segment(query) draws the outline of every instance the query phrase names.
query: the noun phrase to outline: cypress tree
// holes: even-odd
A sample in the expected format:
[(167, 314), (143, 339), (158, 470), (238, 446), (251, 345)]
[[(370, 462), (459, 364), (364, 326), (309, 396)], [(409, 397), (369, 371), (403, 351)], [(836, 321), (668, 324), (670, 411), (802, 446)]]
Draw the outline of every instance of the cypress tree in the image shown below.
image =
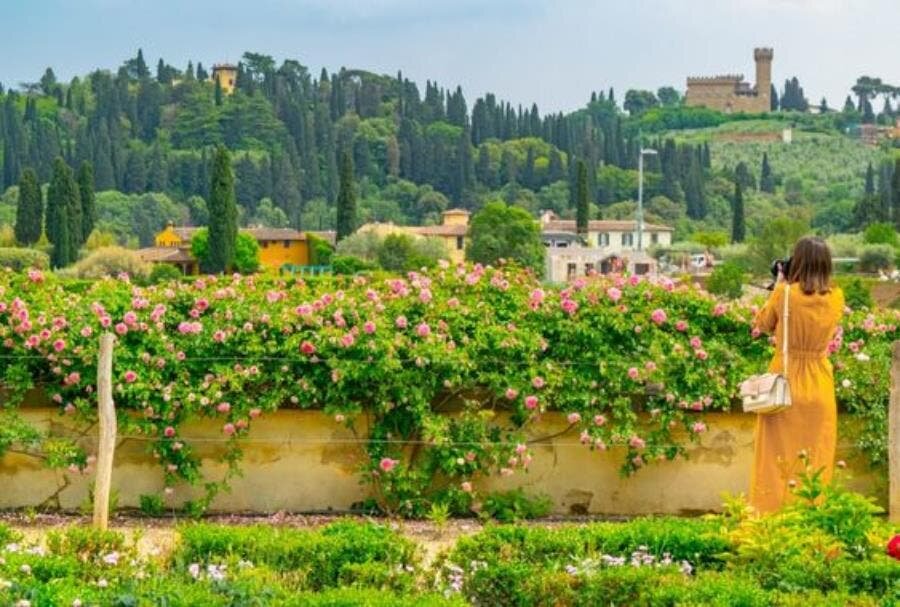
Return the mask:
[[(61, 157), (54, 161), (53, 172), (48, 191), (45, 224), (45, 230), (48, 238), (53, 245), (51, 256), (51, 262), (54, 268), (64, 267), (74, 261), (77, 254), (77, 247), (73, 244), (80, 241), (80, 233), (78, 239), (73, 239), (70, 232), (72, 223), (70, 215), (80, 208), (77, 187), (70, 168)], [(77, 218), (80, 222), (80, 212)]]
[(732, 203), (732, 243), (742, 243), (745, 238), (745, 218), (742, 189), (741, 183), (736, 180), (735, 185), (734, 197)]
[(216, 78), (214, 82), (214, 100), (217, 107), (222, 105), (222, 86), (221, 88), (220, 78)]
[(589, 222), (589, 198), (587, 178), (587, 167), (585, 162), (579, 159), (577, 167), (576, 206), (576, 229), (578, 234), (583, 237), (587, 237)]
[(81, 204), (82, 242), (86, 242), (94, 228), (96, 217), (96, 212), (93, 168), (90, 162), (84, 160), (79, 168), (77, 179), (78, 188)]
[(223, 146), (218, 146), (214, 156), (209, 198), (207, 203), (209, 212), (209, 255), (207, 261), (208, 271), (219, 273), (229, 270), (233, 267), (238, 229), (237, 222), (237, 209), (234, 186), (234, 178), (229, 151)]
[(36, 173), (32, 168), (26, 168), (22, 173), (19, 182), (19, 198), (16, 213), (16, 219), (14, 231), (16, 241), (24, 245), (31, 245), (39, 240), (42, 232), (43, 206), (42, 194)]
[(337, 215), (336, 219), (337, 227), (337, 240), (341, 240), (354, 232), (356, 228), (356, 198), (353, 163), (350, 151), (345, 149), (341, 155), (339, 174), (339, 188), (337, 200)]
[(777, 111), (779, 108), (779, 99), (777, 90), (774, 84), (770, 84), (770, 111)]
[(891, 182), (892, 216), (895, 227), (900, 228), (900, 157), (895, 162), (893, 174)]
[(871, 162), (869, 162), (866, 171), (864, 192), (866, 196), (872, 196), (875, 192), (875, 181), (874, 170)]
[(767, 153), (765, 151), (762, 162), (760, 181), (760, 190), (769, 193), (774, 193), (775, 189), (775, 181), (768, 159)]

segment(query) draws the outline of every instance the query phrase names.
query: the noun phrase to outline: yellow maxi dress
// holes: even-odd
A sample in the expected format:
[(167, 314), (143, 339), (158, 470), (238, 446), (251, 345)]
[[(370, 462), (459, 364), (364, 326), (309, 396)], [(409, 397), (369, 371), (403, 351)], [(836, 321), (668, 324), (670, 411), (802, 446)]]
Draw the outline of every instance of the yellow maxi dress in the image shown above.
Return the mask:
[[(827, 356), (828, 347), (835, 334), (844, 309), (843, 292), (836, 287), (826, 294), (804, 294), (798, 284), (793, 284), (790, 291), (789, 310), (788, 378), (793, 404), (784, 411), (769, 415), (759, 415), (756, 428), (754, 462), (751, 478), (750, 503), (758, 512), (770, 512), (778, 509), (791, 497), (789, 482), (797, 479), (804, 466), (797, 455), (802, 450), (807, 451), (812, 469), (825, 468), (824, 477), (829, 479), (833, 470), (837, 433), (837, 416), (832, 365)], [(769, 372), (783, 372), (782, 360), (784, 284), (780, 283), (756, 317), (756, 328), (776, 336), (775, 354), (769, 366)]]

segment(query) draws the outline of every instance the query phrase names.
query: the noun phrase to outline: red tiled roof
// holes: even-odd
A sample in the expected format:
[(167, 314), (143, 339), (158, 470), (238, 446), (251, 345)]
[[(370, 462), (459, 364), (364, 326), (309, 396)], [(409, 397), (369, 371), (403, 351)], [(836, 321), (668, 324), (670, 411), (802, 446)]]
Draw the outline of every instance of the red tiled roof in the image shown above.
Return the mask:
[(137, 252), (141, 259), (148, 262), (167, 262), (176, 263), (191, 262), (195, 260), (186, 248), (176, 247), (149, 247), (138, 250)]
[[(305, 234), (296, 230), (288, 228), (241, 228), (240, 232), (249, 234), (259, 241), (281, 241), (285, 240), (298, 241), (306, 240)], [(176, 235), (184, 241), (189, 241), (200, 227), (177, 227), (173, 229)]]
[(404, 228), (410, 232), (424, 236), (465, 236), (468, 231), (468, 225), (436, 225), (432, 226), (418, 226)]

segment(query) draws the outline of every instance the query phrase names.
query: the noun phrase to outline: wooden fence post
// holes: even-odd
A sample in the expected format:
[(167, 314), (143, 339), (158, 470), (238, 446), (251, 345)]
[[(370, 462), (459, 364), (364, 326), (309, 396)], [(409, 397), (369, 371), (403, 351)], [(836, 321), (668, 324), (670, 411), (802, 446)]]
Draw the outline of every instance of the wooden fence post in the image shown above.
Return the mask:
[(113, 462), (117, 428), (117, 424), (112, 392), (112, 368), (114, 336), (108, 332), (100, 336), (100, 343), (98, 363), (97, 391), (99, 415), (99, 441), (96, 476), (94, 488), (94, 500), (93, 521), (94, 527), (100, 530), (107, 530), (108, 524)]
[(900, 521), (900, 341), (895, 341), (892, 346), (891, 387), (888, 417), (889, 428), (888, 432), (889, 517), (892, 522)]

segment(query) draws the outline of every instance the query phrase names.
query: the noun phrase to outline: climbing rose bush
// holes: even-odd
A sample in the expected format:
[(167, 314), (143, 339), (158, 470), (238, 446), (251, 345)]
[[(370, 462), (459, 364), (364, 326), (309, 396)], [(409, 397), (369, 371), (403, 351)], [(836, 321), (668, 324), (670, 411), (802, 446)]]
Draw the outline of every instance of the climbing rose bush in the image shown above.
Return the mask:
[[(309, 281), (248, 276), (214, 276), (147, 287), (131, 284), (126, 276), (92, 282), (68, 282), (40, 272), (0, 274), (0, 374), (10, 401), (1, 414), (0, 452), (17, 442), (75, 473), (89, 465), (87, 454), (60, 437), (41, 436), (15, 413), (29, 388), (43, 387), (64, 415), (88, 424), (96, 418), (94, 386), (99, 334), (115, 334), (114, 394), (123, 434), (148, 438), (170, 494), (182, 483), (205, 483), (206, 497), (187, 506), (201, 511), (239, 468), (242, 439), (252, 435), (255, 421), (280, 408), (320, 409), (361, 435), (365, 456), (360, 478), (371, 485), (373, 500), (384, 510), (419, 516), (438, 500), (461, 512), (478, 505), (477, 478), (487, 474), (513, 475), (527, 470), (533, 458), (531, 425), (548, 411), (561, 411), (586, 449), (617, 452), (625, 474), (683, 453), (686, 444), (708, 430), (701, 413), (731, 408), (740, 379), (763, 368), (771, 350), (769, 342), (751, 331), (752, 308), (720, 302), (692, 287), (640, 277), (581, 278), (560, 289), (542, 285), (532, 274), (514, 267), (442, 266), (427, 273), (324, 278)], [(888, 343), (896, 336), (896, 315), (853, 312), (845, 334), (834, 341), (840, 400), (856, 410), (885, 409), (886, 395), (871, 392), (883, 386)], [(180, 431), (186, 421), (200, 416), (218, 421), (230, 471), (225, 478), (201, 479), (198, 456)]]

